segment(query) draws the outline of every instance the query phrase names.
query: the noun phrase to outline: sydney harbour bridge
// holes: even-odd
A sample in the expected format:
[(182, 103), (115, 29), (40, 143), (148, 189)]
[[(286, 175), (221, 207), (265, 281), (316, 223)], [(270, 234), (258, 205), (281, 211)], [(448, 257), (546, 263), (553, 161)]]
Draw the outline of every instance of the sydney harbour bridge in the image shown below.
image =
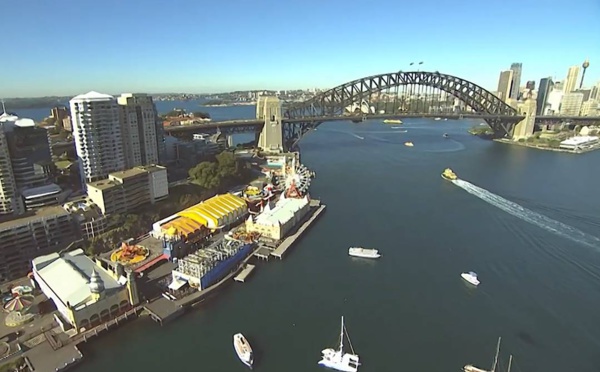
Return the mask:
[(261, 97), (258, 102), (256, 119), (223, 121), (206, 124), (165, 127), (165, 134), (183, 138), (191, 138), (194, 133), (200, 133), (229, 135), (241, 133), (255, 133), (256, 143), (261, 149), (286, 150), (293, 149), (303, 136), (323, 123), (331, 121), (349, 121), (358, 122), (375, 119), (432, 118), (461, 119), (476, 119), (487, 123), (493, 131), (493, 138), (512, 138), (517, 126), (528, 126), (525, 131), (533, 132), (535, 125), (600, 123), (600, 117), (535, 116), (535, 104), (529, 106), (532, 110), (519, 110), (509, 105), (488, 90), (467, 80), (454, 76), (437, 72), (415, 71), (400, 71), (366, 77), (349, 82), (323, 92), (306, 101), (283, 105), (277, 97), (265, 96)]

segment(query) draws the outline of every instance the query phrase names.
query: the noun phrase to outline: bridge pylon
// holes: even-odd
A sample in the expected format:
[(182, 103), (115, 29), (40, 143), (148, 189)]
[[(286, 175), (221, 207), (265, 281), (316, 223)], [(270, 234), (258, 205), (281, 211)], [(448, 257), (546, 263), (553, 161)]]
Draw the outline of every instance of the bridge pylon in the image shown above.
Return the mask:
[(284, 145), (282, 115), (282, 106), (278, 97), (272, 96), (260, 96), (257, 102), (256, 109), (256, 118), (264, 122), (263, 128), (259, 135), (258, 142), (258, 146), (262, 151), (270, 153), (280, 153), (284, 151)]
[(514, 127), (512, 139), (516, 141), (521, 139), (525, 139), (533, 135), (535, 127), (536, 113), (537, 101), (531, 94), (523, 103), (519, 108), (520, 114), (525, 115), (525, 118), (515, 125)]

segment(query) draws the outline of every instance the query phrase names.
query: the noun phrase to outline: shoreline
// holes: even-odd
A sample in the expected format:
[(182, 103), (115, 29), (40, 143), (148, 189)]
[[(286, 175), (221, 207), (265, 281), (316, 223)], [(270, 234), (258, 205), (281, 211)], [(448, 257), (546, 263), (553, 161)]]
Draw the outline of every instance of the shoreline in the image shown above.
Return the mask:
[[(153, 320), (160, 326), (175, 320), (218, 293), (235, 281), (232, 279), (245, 268), (249, 261), (257, 257), (256, 253), (263, 246), (259, 243), (254, 243), (255, 245), (250, 253), (234, 268), (218, 282), (204, 290), (196, 292), (175, 301), (169, 301), (162, 297), (140, 303), (114, 319), (71, 337), (68, 342), (56, 344), (54, 340), (55, 335), (45, 335), (45, 340), (35, 347), (15, 353), (1, 361), (5, 363), (20, 357), (24, 358), (25, 362), (36, 371), (63, 371), (74, 368), (84, 362), (85, 356), (79, 348), (99, 336), (120, 328), (120, 326), (135, 320), (147, 317)], [(282, 242), (287, 241), (286, 251), (299, 240), (321, 215), (326, 206), (318, 200), (314, 200), (309, 211), (306, 215)], [(165, 310), (165, 314), (158, 314), (151, 308), (153, 304)]]
[(571, 150), (565, 149), (555, 148), (534, 144), (503, 139), (493, 139), (494, 142), (517, 146), (525, 147), (539, 150), (559, 152), (575, 154), (581, 154), (594, 151), (596, 150), (600, 150), (600, 144), (595, 146), (585, 148), (577, 150)]

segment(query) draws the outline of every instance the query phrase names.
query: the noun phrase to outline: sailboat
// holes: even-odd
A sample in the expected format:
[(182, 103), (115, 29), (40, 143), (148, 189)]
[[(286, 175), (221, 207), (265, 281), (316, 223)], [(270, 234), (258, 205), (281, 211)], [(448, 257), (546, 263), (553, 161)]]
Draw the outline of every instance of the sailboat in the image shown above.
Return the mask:
[[(464, 366), (463, 371), (466, 372), (496, 372), (496, 369), (498, 365), (498, 359), (500, 351), (501, 337), (499, 337), (497, 345), (496, 353), (493, 364), (491, 370), (487, 370), (476, 367), (472, 365), (468, 365)], [(512, 355), (510, 355), (510, 357), (508, 367), (508, 372), (510, 372), (510, 371), (512, 364)]]
[[(359, 360), (359, 356), (355, 354), (355, 353), (344, 325), (344, 318), (342, 315), (341, 320), (340, 345), (338, 349), (329, 348), (322, 350), (322, 360), (317, 363), (320, 365), (329, 368), (344, 372), (358, 372)], [(344, 335), (348, 338), (348, 342), (352, 351), (352, 354), (344, 353), (343, 347)]]

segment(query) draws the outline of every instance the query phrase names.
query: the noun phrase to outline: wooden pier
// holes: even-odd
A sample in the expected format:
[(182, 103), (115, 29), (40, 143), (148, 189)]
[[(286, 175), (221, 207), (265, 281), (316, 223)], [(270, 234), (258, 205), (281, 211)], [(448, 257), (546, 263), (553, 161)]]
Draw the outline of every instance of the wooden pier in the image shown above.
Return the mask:
[(252, 272), (255, 268), (255, 265), (249, 264), (247, 264), (243, 270), (235, 277), (234, 278), (235, 281), (240, 282), (245, 282), (245, 280)]
[(254, 254), (256, 257), (262, 260), (268, 260), (272, 251), (272, 250), (266, 247), (262, 246), (256, 250)]
[(271, 252), (271, 255), (280, 259), (282, 259), (287, 250), (298, 240), (305, 231), (320, 215), (325, 209), (327, 205), (321, 204), (318, 200), (314, 200), (312, 204), (316, 206), (316, 210), (312, 210), (312, 215), (301, 225), (295, 233), (285, 238), (277, 248)]

